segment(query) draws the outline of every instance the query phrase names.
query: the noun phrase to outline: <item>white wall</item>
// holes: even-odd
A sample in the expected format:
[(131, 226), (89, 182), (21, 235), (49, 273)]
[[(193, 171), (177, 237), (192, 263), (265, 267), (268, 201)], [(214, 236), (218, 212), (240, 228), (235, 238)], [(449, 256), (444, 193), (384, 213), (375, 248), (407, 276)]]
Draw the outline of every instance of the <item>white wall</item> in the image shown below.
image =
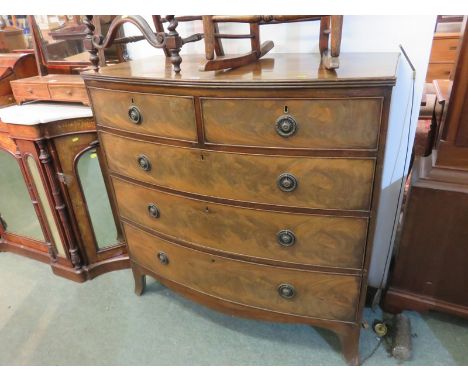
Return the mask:
[[(411, 149), (417, 122), (418, 113), (431, 46), (436, 16), (345, 16), (343, 27), (342, 52), (398, 52), (400, 44), (404, 47), (416, 70), (414, 98), (414, 110), (411, 122), (409, 151)], [(412, 79), (412, 71), (402, 56), (398, 70), (398, 81), (393, 93), (383, 175), (381, 198), (377, 223), (377, 228), (369, 277), (369, 284), (377, 288), (385, 278), (385, 270), (387, 262), (387, 256), (391, 251), (395, 212), (399, 205), (399, 198), (401, 182), (407, 170), (407, 164), (405, 169), (405, 160), (407, 149), (407, 136), (410, 125), (409, 116), (409, 107), (411, 99)], [(261, 40), (273, 40), (275, 44), (274, 52), (286, 53), (295, 52), (318, 52), (318, 40), (319, 26), (318, 22), (261, 26)], [(133, 59), (162, 54), (162, 50), (154, 49), (144, 41), (128, 45), (130, 55)], [(226, 52), (241, 52), (249, 50), (249, 40), (223, 40)], [(202, 31), (201, 21), (192, 23), (180, 23), (177, 30), (183, 36)], [(203, 41), (184, 46), (180, 55), (204, 52)], [(221, 27), (221, 32), (247, 32), (247, 25), (231, 24)], [(131, 24), (126, 30), (127, 35), (139, 33)], [(147, 21), (151, 24), (151, 16), (146, 16)]]

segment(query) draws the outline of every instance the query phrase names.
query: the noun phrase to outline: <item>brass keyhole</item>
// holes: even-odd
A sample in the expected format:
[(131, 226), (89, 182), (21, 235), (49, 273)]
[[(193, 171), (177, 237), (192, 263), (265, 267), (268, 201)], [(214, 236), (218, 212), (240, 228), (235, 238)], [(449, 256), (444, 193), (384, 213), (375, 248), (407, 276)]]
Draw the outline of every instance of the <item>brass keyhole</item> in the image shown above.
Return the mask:
[(284, 113), (287, 114), (289, 112), (288, 107), (286, 104), (284, 107)]

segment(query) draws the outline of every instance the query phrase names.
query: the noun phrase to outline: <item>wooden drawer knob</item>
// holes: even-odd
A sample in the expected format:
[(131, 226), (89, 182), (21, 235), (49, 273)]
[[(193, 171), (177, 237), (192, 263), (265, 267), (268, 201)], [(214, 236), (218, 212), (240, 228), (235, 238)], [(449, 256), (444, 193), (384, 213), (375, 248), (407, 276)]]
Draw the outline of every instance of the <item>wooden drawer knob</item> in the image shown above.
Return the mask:
[(280, 189), (281, 190), (285, 192), (289, 192), (293, 191), (297, 188), (298, 182), (297, 180), (292, 174), (288, 173), (283, 173), (278, 177), (277, 181), (277, 185)]
[(128, 110), (128, 116), (131, 122), (135, 124), (140, 124), (142, 120), (142, 117), (139, 109), (135, 106), (130, 106)]
[(288, 247), (292, 246), (294, 245), (296, 240), (295, 236), (293, 232), (289, 230), (282, 230), (277, 233), (277, 238), (278, 242), (281, 246)]
[(137, 158), (137, 162), (139, 166), (142, 170), (147, 171), (147, 172), (151, 170), (151, 163), (149, 159), (146, 155), (140, 154)]
[(288, 284), (285, 283), (278, 286), (278, 292), (281, 297), (287, 299), (292, 299), (295, 295), (296, 294), (295, 289), (292, 285)]
[(151, 217), (156, 219), (160, 217), (160, 211), (158, 207), (154, 204), (149, 204), (147, 208), (150, 216)]
[(276, 131), (280, 136), (285, 137), (289, 137), (295, 134), (297, 129), (297, 123), (295, 119), (290, 115), (284, 115), (280, 117), (279, 117), (276, 122)]

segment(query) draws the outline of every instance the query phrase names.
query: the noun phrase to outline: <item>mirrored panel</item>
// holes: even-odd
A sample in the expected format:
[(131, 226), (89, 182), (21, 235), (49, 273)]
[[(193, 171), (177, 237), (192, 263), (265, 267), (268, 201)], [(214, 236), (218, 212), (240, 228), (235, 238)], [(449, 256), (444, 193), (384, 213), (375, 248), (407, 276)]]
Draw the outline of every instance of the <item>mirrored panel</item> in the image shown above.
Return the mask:
[(40, 241), (45, 241), (43, 233), (35, 210), (33, 205), (19, 165), (16, 159), (12, 154), (0, 149), (0, 215), (6, 232), (12, 233)]
[[(89, 57), (89, 52), (84, 49), (84, 41), (87, 29), (84, 21), (84, 16), (74, 15), (34, 15), (31, 23), (40, 42), (39, 47), (44, 60), (44, 64), (51, 63), (62, 66), (72, 66), (75, 64), (81, 66), (90, 64)], [(105, 49), (104, 57), (100, 58), (108, 64), (122, 61), (125, 54), (125, 48), (117, 44)], [(96, 31), (105, 36), (115, 16), (105, 15), (101, 15), (93, 17), (93, 22), (96, 28)], [(119, 30), (116, 36), (122, 36), (123, 32)]]
[(34, 17), (37, 24), (42, 46), (42, 51), (46, 61), (56, 61), (87, 62), (89, 59), (89, 54), (84, 50), (83, 41), (86, 35), (86, 27), (81, 16), (71, 15), (36, 15)]
[(99, 249), (119, 244), (118, 234), (108, 195), (96, 150), (92, 148), (81, 155), (77, 164), (77, 172), (91, 221), (97, 245)]
[(26, 162), (32, 178), (32, 180), (37, 191), (40, 204), (44, 212), (47, 223), (52, 235), (53, 243), (57, 251), (57, 255), (61, 257), (66, 257), (65, 253), (65, 249), (62, 242), (56, 223), (53, 216), (52, 207), (48, 200), (45, 188), (43, 184), (40, 176), (39, 169), (36, 162), (32, 156), (28, 156)]

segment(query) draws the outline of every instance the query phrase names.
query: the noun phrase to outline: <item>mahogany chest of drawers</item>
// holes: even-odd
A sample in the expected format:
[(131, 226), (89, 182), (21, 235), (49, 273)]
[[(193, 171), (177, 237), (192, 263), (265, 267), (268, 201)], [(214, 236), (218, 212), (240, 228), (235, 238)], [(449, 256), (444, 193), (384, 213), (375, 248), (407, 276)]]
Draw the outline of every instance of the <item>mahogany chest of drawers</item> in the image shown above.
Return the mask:
[(341, 68), (334, 73), (320, 68), (320, 55), (285, 55), (277, 54), (249, 66), (226, 72), (199, 72), (198, 65), (203, 57), (185, 56), (182, 74), (176, 76), (161, 58), (120, 64), (103, 68), (99, 73), (87, 72), (83, 74), (92, 106), (130, 253), (137, 294), (144, 292), (145, 275), (151, 275), (167, 286), (201, 303), (230, 314), (275, 321), (304, 323), (331, 329), (340, 336), (345, 357), (349, 364), (359, 364), (358, 348), (361, 316), (366, 293), (367, 277), (381, 176), (389, 106), (398, 54), (343, 54)]

